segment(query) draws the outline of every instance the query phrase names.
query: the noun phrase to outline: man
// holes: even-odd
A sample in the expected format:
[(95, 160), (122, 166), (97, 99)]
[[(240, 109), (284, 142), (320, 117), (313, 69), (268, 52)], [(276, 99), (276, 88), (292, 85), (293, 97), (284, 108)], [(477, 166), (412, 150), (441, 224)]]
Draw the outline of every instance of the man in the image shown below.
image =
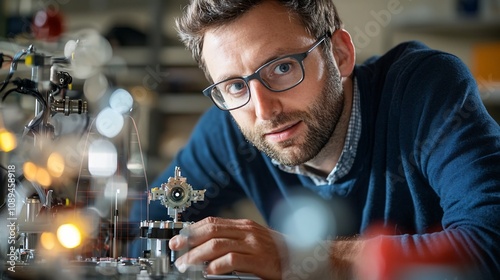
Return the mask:
[[(186, 212), (185, 219), (192, 220), (215, 214), (215, 210), (246, 196), (253, 201), (271, 227), (280, 229), (294, 208), (306, 211), (316, 205), (324, 206), (325, 239), (306, 249), (291, 243), (287, 234), (295, 234), (295, 230), (282, 233), (248, 220), (235, 220), (210, 217), (197, 222), (169, 241), (172, 250), (190, 249), (174, 263), (180, 271), (205, 262), (207, 274), (222, 274), (234, 271), (248, 272), (265, 279), (312, 279), (364, 277), (387, 279), (404, 278), (416, 267), (438, 267), (446, 271), (446, 276), (471, 274), (486, 279), (499, 273), (500, 262), (500, 129), (482, 105), (475, 83), (467, 69), (455, 56), (432, 50), (416, 42), (402, 44), (384, 55), (355, 66), (355, 51), (349, 33), (344, 30), (331, 0), (303, 1), (273, 1), (193, 0), (177, 23), (180, 36), (212, 83), (204, 92), (219, 107), (210, 109), (201, 119), (190, 140), (157, 182), (163, 182), (174, 173), (174, 167), (179, 166), (190, 184), (199, 189), (207, 189), (205, 204), (194, 205)], [(165, 219), (163, 206), (151, 204), (151, 219)], [(300, 208), (297, 197), (309, 197), (318, 202)], [(290, 204), (287, 211), (275, 213), (283, 202)], [(321, 223), (306, 229), (312, 234)], [(317, 215), (305, 215), (304, 224)]]

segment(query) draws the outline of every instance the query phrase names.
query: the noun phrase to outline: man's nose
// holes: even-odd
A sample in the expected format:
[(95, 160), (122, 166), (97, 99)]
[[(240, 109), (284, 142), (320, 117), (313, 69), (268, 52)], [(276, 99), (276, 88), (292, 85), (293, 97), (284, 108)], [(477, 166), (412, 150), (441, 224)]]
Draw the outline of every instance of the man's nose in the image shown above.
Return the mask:
[(255, 111), (256, 117), (263, 120), (268, 120), (273, 118), (277, 115), (282, 112), (282, 104), (280, 98), (281, 93), (271, 91), (258, 80), (254, 80), (249, 82), (249, 87), (251, 95), (251, 102)]

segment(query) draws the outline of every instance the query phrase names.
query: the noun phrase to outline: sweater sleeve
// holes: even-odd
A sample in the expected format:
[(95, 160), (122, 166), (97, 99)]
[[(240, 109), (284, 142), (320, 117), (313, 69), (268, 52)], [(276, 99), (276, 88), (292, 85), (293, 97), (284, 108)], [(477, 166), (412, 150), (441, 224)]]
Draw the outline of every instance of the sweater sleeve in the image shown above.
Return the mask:
[(434, 233), (383, 237), (394, 247), (402, 246), (397, 251), (403, 253), (402, 259), (413, 260), (436, 260), (436, 255), (443, 257), (443, 262), (453, 259), (473, 264), (480, 271), (482, 279), (493, 279), (500, 271), (500, 180), (500, 130), (498, 124), (490, 117), (482, 103), (475, 81), (465, 65), (456, 57), (448, 54), (437, 53), (406, 62), (406, 66), (399, 66), (395, 82), (396, 88), (402, 92), (395, 98), (401, 120), (398, 127), (400, 143), (402, 168), (409, 179), (426, 182), (436, 193), (442, 210), (441, 229)]

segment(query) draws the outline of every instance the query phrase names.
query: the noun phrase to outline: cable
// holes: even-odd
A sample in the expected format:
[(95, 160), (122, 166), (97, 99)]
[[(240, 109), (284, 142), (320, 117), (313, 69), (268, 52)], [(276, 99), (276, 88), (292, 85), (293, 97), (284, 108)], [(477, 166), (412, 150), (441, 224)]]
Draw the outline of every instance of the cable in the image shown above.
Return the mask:
[[(146, 193), (148, 193), (149, 189), (149, 185), (146, 171), (146, 167), (144, 159), (142, 147), (140, 139), (137, 125), (134, 118), (130, 115), (128, 116), (131, 120), (135, 130), (135, 134), (137, 135), (137, 143), (139, 148), (139, 152), (141, 159), (141, 161), (146, 188)], [(148, 221), (149, 219), (149, 205), (147, 205), (146, 211), (146, 215)]]
[[(2, 103), (11, 93), (16, 92), (22, 94), (29, 95), (33, 97), (40, 103), (41, 107), (41, 111), (32, 119), (30, 121), (25, 127), (22, 138), (24, 137), (30, 132), (36, 133), (33, 128), (39, 126), (45, 114), (45, 112), (48, 108), (47, 102), (42, 95), (35, 89), (36, 83), (28, 79), (24, 79), (16, 78), (12, 83), (18, 87), (8, 90), (1, 99)], [(58, 88), (55, 92), (58, 92)]]
[[(2, 53), (0, 53), (0, 67), (2, 67), (4, 63), (8, 62), (11, 63), (13, 59), (13, 57), (9, 55), (6, 55)], [(4, 58), (8, 58), (7, 60)]]
[[(79, 186), (80, 180), (82, 175), (83, 165), (85, 157), (83, 156), (81, 156), (80, 166), (79, 171), (77, 178), (75, 189), (74, 206), (75, 214), (76, 212), (77, 206), (77, 202)], [(89, 141), (90, 136), (92, 127), (95, 121), (95, 119), (93, 119), (89, 127), (88, 127), (86, 140), (85, 141), (85, 145), (83, 151), (87, 151), (87, 145)]]
[(8, 84), (13, 76), (15, 72), (17, 69), (17, 64), (21, 57), (27, 54), (27, 50), (23, 50), (18, 52), (12, 58), (12, 60), (10, 68), (9, 73), (6, 78), (2, 84), (2, 87), (0, 88), (0, 92), (2, 92)]
[(22, 94), (30, 95), (34, 97), (45, 107), (47, 107), (47, 103), (44, 98), (38, 91), (36, 88), (36, 83), (29, 79), (25, 79), (17, 78), (11, 82), (18, 87), (17, 88), (12, 89), (6, 92), (4, 96), (2, 98), (2, 103), (10, 93), (15, 92)]

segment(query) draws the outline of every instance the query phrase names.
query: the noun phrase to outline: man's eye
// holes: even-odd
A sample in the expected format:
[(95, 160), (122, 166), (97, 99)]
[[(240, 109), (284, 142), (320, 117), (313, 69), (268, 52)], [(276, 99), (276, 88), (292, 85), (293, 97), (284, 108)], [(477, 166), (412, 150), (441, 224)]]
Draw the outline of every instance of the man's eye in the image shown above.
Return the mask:
[(242, 91), (246, 91), (246, 86), (244, 82), (233, 82), (235, 83), (228, 84), (226, 92), (229, 94), (234, 95), (240, 94)]
[(274, 73), (277, 74), (284, 74), (290, 71), (291, 67), (291, 64), (289, 63), (282, 63), (278, 65), (274, 68)]

